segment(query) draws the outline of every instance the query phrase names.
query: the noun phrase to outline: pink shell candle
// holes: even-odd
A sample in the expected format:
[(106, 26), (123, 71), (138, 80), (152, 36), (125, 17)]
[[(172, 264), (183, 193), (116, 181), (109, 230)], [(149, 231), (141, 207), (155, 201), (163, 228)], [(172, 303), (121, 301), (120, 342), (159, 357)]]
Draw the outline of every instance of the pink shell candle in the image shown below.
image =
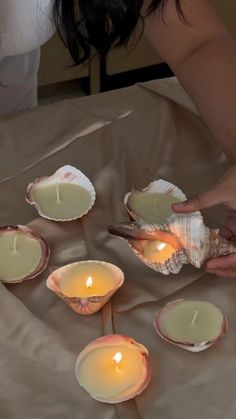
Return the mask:
[(55, 221), (71, 221), (80, 218), (89, 212), (92, 207), (93, 207), (96, 197), (95, 189), (89, 179), (79, 170), (71, 166), (67, 165), (57, 170), (53, 176), (49, 177), (39, 177), (27, 187), (26, 201), (31, 205), (35, 206), (40, 216)]
[(83, 261), (74, 263), (61, 267), (50, 275), (47, 281), (47, 287), (56, 294), (77, 313), (85, 315), (89, 315), (94, 313), (101, 309), (110, 299), (117, 290), (123, 285), (124, 279), (124, 273), (116, 266), (109, 263), (98, 261)]
[(107, 403), (119, 403), (133, 398), (143, 392), (148, 385), (151, 377), (148, 352), (145, 347), (130, 337), (122, 336), (123, 335), (113, 334), (97, 339), (89, 344), (79, 355), (76, 364), (75, 370), (77, 379), (80, 385), (89, 393), (91, 397), (99, 401)]
[(154, 321), (155, 328), (159, 336), (170, 343), (192, 352), (200, 352), (209, 348), (217, 343), (228, 331), (228, 324), (227, 319), (222, 313), (220, 309), (211, 303), (203, 301), (188, 301), (180, 299), (169, 303), (161, 310), (156, 314)]
[(44, 238), (37, 233), (25, 226), (20, 226), (0, 227), (0, 281), (6, 283), (16, 283), (31, 279), (37, 276), (45, 270), (48, 264), (50, 255), (50, 250), (48, 245)]

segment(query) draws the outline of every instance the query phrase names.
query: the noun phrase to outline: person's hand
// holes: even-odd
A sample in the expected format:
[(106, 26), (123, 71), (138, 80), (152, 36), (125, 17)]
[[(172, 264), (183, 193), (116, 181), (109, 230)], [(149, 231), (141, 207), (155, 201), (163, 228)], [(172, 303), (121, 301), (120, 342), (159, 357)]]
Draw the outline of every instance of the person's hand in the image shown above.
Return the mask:
[[(222, 237), (235, 242), (236, 247), (236, 165), (227, 172), (213, 188), (197, 196), (182, 203), (173, 204), (173, 211), (180, 213), (188, 213), (212, 207), (221, 204), (228, 208), (229, 212), (225, 227), (219, 231)], [(231, 255), (208, 260), (204, 266), (206, 271), (221, 276), (236, 278), (236, 253)]]

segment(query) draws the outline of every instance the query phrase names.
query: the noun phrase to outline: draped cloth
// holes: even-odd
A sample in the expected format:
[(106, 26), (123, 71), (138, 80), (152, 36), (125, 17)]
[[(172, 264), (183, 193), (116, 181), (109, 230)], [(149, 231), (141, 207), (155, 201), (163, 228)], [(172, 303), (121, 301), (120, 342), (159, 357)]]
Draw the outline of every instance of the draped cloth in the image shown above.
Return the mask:
[[(175, 79), (166, 79), (94, 96), (57, 103), (27, 112), (0, 118), (0, 179), (1, 225), (26, 224), (44, 236), (50, 245), (52, 253), (49, 268), (36, 279), (20, 284), (0, 287), (0, 395), (1, 417), (13, 419), (63, 419), (67, 418), (80, 419), (96, 418), (101, 419), (181, 419), (187, 417), (194, 419), (235, 419), (236, 399), (235, 393), (236, 375), (236, 339), (234, 331), (236, 326), (236, 289), (234, 280), (214, 277), (189, 265), (184, 267), (180, 274), (166, 277), (151, 270), (137, 259), (125, 241), (109, 236), (106, 225), (129, 220), (123, 205), (123, 196), (134, 185), (144, 187), (154, 179), (163, 178), (176, 184), (190, 197), (213, 185), (229, 166), (225, 157), (217, 146), (190, 100)], [(151, 383), (143, 394), (133, 400), (117, 405), (102, 404), (92, 399), (75, 381), (74, 366), (78, 353), (93, 339), (113, 332), (131, 336), (149, 349), (152, 374)], [(179, 298), (207, 300), (219, 306), (228, 317), (230, 328), (228, 336), (211, 349), (199, 354), (188, 353), (161, 340), (154, 331), (153, 315), (169, 301)], [(65, 264), (86, 259), (104, 260), (118, 265), (125, 272), (125, 284), (102, 310), (94, 315), (87, 317), (76, 314), (45, 286), (46, 277), (55, 269)], [(69, 223), (56, 223), (39, 218), (35, 210), (24, 202), (26, 186), (38, 175), (49, 175), (64, 164), (71, 164), (81, 169), (93, 182), (97, 193), (97, 201), (89, 214), (78, 221)], [(226, 214), (220, 208), (204, 213), (206, 224), (220, 227)]]

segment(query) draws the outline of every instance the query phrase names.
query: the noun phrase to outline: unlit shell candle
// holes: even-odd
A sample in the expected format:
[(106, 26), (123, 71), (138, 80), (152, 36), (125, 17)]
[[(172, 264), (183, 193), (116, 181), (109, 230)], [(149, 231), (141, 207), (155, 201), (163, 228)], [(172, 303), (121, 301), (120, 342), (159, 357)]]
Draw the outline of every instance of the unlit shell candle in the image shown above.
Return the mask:
[(24, 226), (18, 226), (16, 227), (8, 227), (0, 229), (0, 281), (8, 283), (15, 282), (19, 282), (36, 276), (46, 268), (49, 258), (49, 249), (47, 244), (43, 238), (31, 230)]
[(89, 179), (79, 170), (71, 166), (67, 165), (59, 169), (50, 177), (42, 177), (38, 178), (28, 186), (27, 190), (26, 201), (37, 208), (39, 214), (43, 217), (51, 220), (60, 221), (71, 221), (79, 218), (88, 213), (95, 201), (96, 194), (93, 186)]
[(198, 352), (211, 346), (219, 340), (227, 331), (227, 321), (220, 309), (211, 303), (204, 301), (192, 301), (178, 300), (167, 304), (157, 315), (155, 319), (155, 326), (159, 335), (171, 343), (178, 345), (186, 349)]

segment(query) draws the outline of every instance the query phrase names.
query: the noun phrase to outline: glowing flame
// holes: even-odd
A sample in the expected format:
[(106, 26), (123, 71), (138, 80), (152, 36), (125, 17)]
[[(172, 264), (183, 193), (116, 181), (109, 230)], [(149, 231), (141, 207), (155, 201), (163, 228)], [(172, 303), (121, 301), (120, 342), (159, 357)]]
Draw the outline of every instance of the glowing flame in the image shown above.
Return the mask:
[(167, 245), (166, 243), (161, 243), (157, 245), (157, 249), (160, 250), (160, 251), (165, 249)]
[(88, 289), (92, 287), (93, 283), (93, 278), (90, 276), (89, 276), (86, 282), (86, 286)]
[(122, 354), (121, 352), (117, 352), (113, 358), (114, 361), (116, 365), (119, 365), (122, 359)]

